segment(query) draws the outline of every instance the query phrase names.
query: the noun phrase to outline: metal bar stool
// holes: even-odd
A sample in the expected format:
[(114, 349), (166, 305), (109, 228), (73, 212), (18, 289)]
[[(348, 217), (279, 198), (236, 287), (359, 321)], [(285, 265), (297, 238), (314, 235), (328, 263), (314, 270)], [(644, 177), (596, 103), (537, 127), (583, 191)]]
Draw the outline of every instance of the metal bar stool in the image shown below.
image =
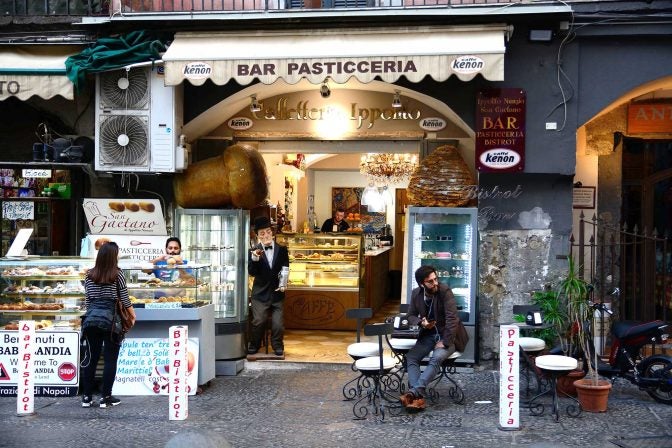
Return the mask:
[[(465, 397), (462, 387), (450, 376), (458, 372), (455, 363), (462, 355), (462, 353), (458, 351), (454, 351), (441, 365), (441, 369), (433, 380), (427, 385), (427, 393), (429, 398), (432, 403), (436, 403), (438, 400), (440, 395), (436, 388), (442, 379), (445, 378), (449, 383), (448, 395), (455, 404), (463, 404)], [(428, 361), (429, 361), (429, 358), (424, 358)]]
[(536, 382), (536, 392), (537, 394), (541, 392), (541, 379), (537, 373), (534, 362), (536, 358), (546, 347), (544, 340), (538, 338), (528, 337), (519, 337), (519, 346), (521, 354), (521, 374), (525, 376), (526, 380), (526, 386), (525, 393), (526, 397), (529, 396), (530, 386), (530, 381), (533, 375)]
[[(558, 391), (556, 385), (559, 377), (567, 374), (577, 367), (577, 360), (571, 357), (556, 355), (544, 355), (536, 358), (535, 363), (545, 376), (549, 377), (549, 385), (548, 389), (540, 393), (531, 399), (528, 404), (530, 411), (532, 415), (539, 416), (544, 413), (545, 408), (542, 403), (534, 403), (538, 398), (546, 394), (550, 394), (552, 398), (552, 411), (556, 422), (558, 422), (560, 412)], [(581, 412), (581, 408), (578, 401), (573, 397), (564, 393), (562, 394), (573, 401), (566, 408), (567, 415), (570, 417), (577, 417)]]
[(384, 420), (386, 407), (393, 416), (402, 409), (398, 397), (390, 394), (385, 387), (386, 377), (397, 364), (396, 358), (385, 355), (382, 342), (383, 336), (391, 334), (393, 326), (387, 323), (377, 323), (364, 326), (364, 335), (369, 336), (377, 336), (379, 353), (375, 356), (358, 359), (355, 363), (357, 370), (366, 377), (368, 386), (362, 393), (362, 397), (353, 404), (353, 413), (356, 419), (365, 419), (369, 413), (380, 416)]
[[(363, 320), (371, 318), (373, 314), (372, 308), (357, 308), (346, 310), (346, 318), (351, 319), (356, 319), (356, 341), (347, 347), (347, 353), (353, 360), (350, 369), (357, 373), (357, 369), (355, 364), (357, 360), (366, 357), (377, 356), (379, 352), (378, 344), (371, 342), (361, 342), (361, 333)], [(363, 388), (368, 387), (368, 384), (362, 384), (362, 382), (366, 382), (367, 378), (360, 372), (358, 376), (353, 379), (348, 381), (343, 387), (342, 392), (345, 400), (352, 400), (361, 395)]]

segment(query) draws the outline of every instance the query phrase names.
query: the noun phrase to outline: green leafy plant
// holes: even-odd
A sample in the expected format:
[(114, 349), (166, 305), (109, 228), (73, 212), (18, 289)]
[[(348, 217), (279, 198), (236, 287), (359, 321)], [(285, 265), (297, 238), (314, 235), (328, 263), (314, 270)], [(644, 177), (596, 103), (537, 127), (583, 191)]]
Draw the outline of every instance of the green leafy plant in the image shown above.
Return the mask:
[(543, 339), (548, 347), (552, 347), (559, 341), (565, 350), (564, 336), (567, 325), (567, 316), (565, 312), (565, 307), (557, 291), (548, 287), (539, 291), (535, 291), (532, 295), (532, 302), (540, 308), (545, 323), (549, 324), (551, 328), (536, 330), (534, 336)]
[[(592, 379), (594, 385), (598, 385), (598, 375), (594, 368), (597, 364), (597, 358), (593, 364), (590, 360), (585, 358), (590, 354), (590, 346), (586, 326), (592, 317), (592, 311), (588, 299), (588, 283), (580, 277), (576, 264), (572, 258), (568, 256), (568, 270), (564, 278), (562, 278), (557, 288), (557, 292), (563, 299), (566, 305), (567, 321), (569, 325), (568, 336), (570, 346), (569, 350), (570, 355), (575, 352), (570, 347), (574, 344), (580, 353), (578, 354), (584, 358), (584, 365), (587, 366), (587, 377)], [(596, 359), (598, 353), (594, 350)]]

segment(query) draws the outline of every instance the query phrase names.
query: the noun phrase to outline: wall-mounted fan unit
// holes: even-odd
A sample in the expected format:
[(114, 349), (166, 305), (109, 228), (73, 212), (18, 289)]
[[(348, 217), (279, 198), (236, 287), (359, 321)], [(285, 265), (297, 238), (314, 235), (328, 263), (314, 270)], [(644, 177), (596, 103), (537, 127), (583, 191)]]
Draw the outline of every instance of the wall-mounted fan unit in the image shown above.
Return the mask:
[(110, 115), (102, 117), (98, 132), (99, 147), (97, 152), (99, 164), (104, 167), (112, 167), (126, 171), (149, 171), (149, 155), (148, 147), (149, 137), (149, 124), (147, 116), (120, 115)]
[(182, 86), (168, 87), (164, 85), (163, 67), (142, 67), (129, 70), (122, 69), (103, 73), (97, 77), (96, 108), (95, 169), (101, 171), (118, 172), (128, 171), (154, 173), (169, 173), (186, 168), (178, 157), (182, 152), (178, 146), (183, 122), (182, 117)]
[(108, 72), (104, 72), (99, 75), (99, 108), (104, 109), (145, 109), (149, 108), (150, 88), (149, 70), (142, 68), (133, 68), (129, 70), (117, 70)]

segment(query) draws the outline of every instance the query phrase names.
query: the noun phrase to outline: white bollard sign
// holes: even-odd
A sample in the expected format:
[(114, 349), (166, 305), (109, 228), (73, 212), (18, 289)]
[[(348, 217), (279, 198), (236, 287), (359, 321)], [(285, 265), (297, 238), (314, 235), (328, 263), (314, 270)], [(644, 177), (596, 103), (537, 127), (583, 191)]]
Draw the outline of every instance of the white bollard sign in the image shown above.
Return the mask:
[(34, 414), (34, 364), (35, 342), (35, 322), (31, 320), (29, 321), (19, 321), (19, 340), (18, 361), (17, 404), (17, 415), (22, 416)]
[(520, 329), (515, 325), (504, 325), (500, 327), (500, 369), (499, 418), (499, 427), (503, 430), (518, 430), (520, 425), (519, 416), (519, 333)]
[(188, 416), (188, 387), (187, 383), (188, 361), (187, 349), (188, 333), (188, 326), (172, 326), (169, 330), (170, 363), (169, 372), (169, 420), (186, 420)]

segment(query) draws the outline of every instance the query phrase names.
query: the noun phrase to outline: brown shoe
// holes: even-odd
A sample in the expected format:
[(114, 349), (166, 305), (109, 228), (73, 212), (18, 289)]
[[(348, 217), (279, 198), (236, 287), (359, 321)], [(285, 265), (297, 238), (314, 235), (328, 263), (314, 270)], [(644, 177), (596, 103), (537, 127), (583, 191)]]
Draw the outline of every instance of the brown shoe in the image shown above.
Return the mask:
[(415, 397), (412, 393), (408, 392), (406, 393), (401, 395), (400, 397), (400, 401), (402, 405), (402, 406), (406, 407), (410, 405), (415, 399)]
[(424, 410), (426, 407), (426, 403), (424, 398), (416, 398), (413, 402), (406, 406), (406, 410), (417, 411)]

